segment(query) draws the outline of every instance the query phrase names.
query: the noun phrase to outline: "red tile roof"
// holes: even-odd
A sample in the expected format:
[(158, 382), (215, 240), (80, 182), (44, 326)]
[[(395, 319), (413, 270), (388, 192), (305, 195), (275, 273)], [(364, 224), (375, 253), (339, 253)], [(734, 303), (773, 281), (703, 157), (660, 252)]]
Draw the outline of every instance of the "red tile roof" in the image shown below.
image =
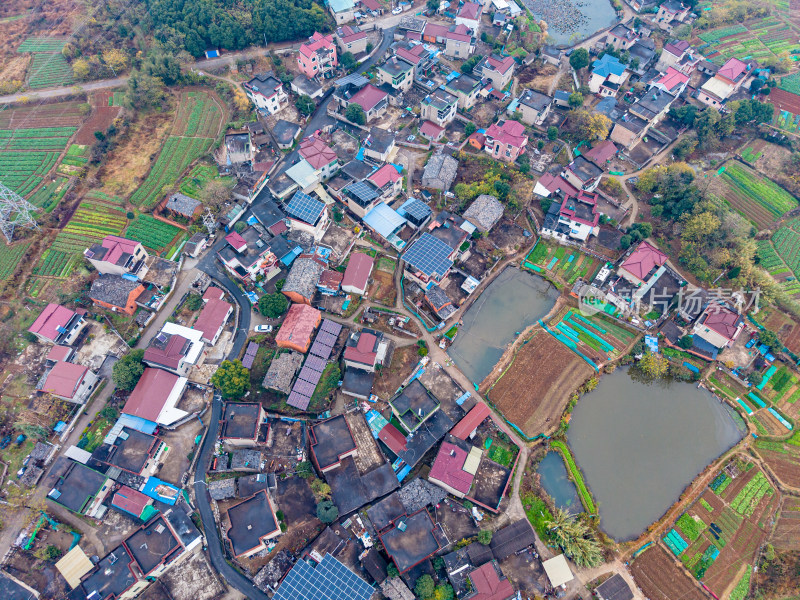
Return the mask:
[[(397, 56), (408, 62), (413, 65), (416, 65), (422, 60), (418, 53), (413, 53), (413, 50), (410, 51), (404, 48), (398, 48), (396, 51)], [(422, 48), (422, 45), (414, 47), (417, 48)]]
[(117, 236), (109, 235), (104, 238), (102, 242), (102, 247), (108, 250), (102, 260), (109, 263), (116, 264), (122, 255), (126, 253), (132, 255), (140, 242)]
[(469, 33), (469, 29), (464, 25), (457, 25), (450, 30), (443, 36), (446, 38), (452, 40), (465, 42), (469, 42), (472, 38)]
[(276, 342), (290, 342), (294, 345), (299, 346), (308, 346), (315, 329), (321, 318), (320, 311), (306, 304), (293, 304), (290, 308), (276, 337)]
[(492, 124), (486, 132), (486, 137), (491, 138), (500, 142), (516, 148), (520, 148), (525, 145), (527, 138), (524, 134), (525, 128), (521, 123), (513, 120), (502, 120), (497, 123)]
[(736, 312), (726, 307), (716, 304), (711, 304), (707, 308), (701, 320), (701, 324), (723, 336), (729, 340), (733, 340), (736, 335), (737, 330), (741, 322), (742, 317)]
[(442, 25), (432, 23), (428, 22), (425, 27), (422, 34), (426, 37), (444, 37), (449, 31), (449, 27)]
[(223, 300), (211, 299), (206, 302), (192, 328), (202, 332), (204, 340), (212, 340), (227, 320), (228, 311), (232, 308), (231, 304)]
[(331, 35), (324, 36), (318, 32), (316, 32), (309, 38), (309, 42), (303, 44), (299, 49), (300, 53), (308, 57), (312, 57), (319, 49), (326, 49), (334, 47), (333, 42), (333, 36)]
[(127, 486), (123, 486), (112, 496), (112, 505), (133, 515), (140, 516), (150, 501), (149, 497)]
[(366, 289), (369, 277), (374, 263), (373, 258), (366, 254), (358, 252), (354, 252), (350, 257), (342, 282), (342, 286), (352, 286), (358, 289)]
[(509, 580), (504, 577), (501, 581), (493, 562), (488, 562), (468, 574), (475, 593), (469, 600), (507, 600), (516, 594)]
[(215, 286), (209, 286), (206, 290), (202, 297), (204, 301), (211, 300), (211, 299), (222, 300), (224, 297), (224, 292), (219, 288)]
[(433, 478), (464, 494), (468, 493), (473, 482), (474, 475), (467, 472), (462, 469), (468, 456), (468, 452), (449, 442), (443, 442), (430, 471), (429, 478)]
[(390, 164), (386, 164), (369, 176), (368, 179), (374, 183), (379, 189), (384, 187), (388, 183), (392, 182), (393, 183), (401, 179), (401, 175), (394, 166)]
[(333, 162), (337, 159), (337, 154), (320, 139), (315, 137), (310, 137), (301, 141), (299, 149), (299, 154), (317, 170)]
[(577, 194), (579, 190), (571, 184), (565, 179), (559, 175), (553, 175), (549, 173), (545, 173), (539, 180), (538, 183), (545, 187), (549, 192), (553, 193), (560, 189), (563, 194), (568, 196), (571, 195), (573, 196)]
[(331, 289), (339, 289), (344, 276), (340, 271), (326, 270), (320, 275), (319, 284), (317, 285)]
[(664, 46), (664, 50), (669, 52), (675, 56), (679, 57), (682, 56), (685, 51), (689, 49), (690, 45), (688, 41), (682, 40), (677, 40), (669, 43)]
[(179, 366), (181, 359), (185, 356), (187, 345), (191, 341), (179, 335), (173, 333), (169, 338), (163, 348), (151, 345), (146, 349), (143, 358), (144, 361), (151, 362), (170, 368), (176, 368)]
[(406, 438), (396, 427), (391, 424), (388, 424), (383, 427), (379, 433), (379, 438), (396, 455), (406, 450), (407, 450), (407, 442)]
[(344, 353), (345, 360), (349, 360), (372, 366), (375, 364), (375, 360), (377, 356), (375, 349), (377, 337), (370, 333), (361, 332), (356, 346), (347, 346)]
[(690, 77), (678, 71), (672, 67), (668, 67), (667, 71), (656, 83), (663, 85), (669, 92), (688, 82)]
[(514, 58), (510, 56), (506, 57), (501, 60), (497, 60), (494, 56), (487, 57), (487, 64), (494, 70), (504, 74), (515, 64)]
[(53, 362), (62, 361), (66, 360), (68, 356), (72, 353), (72, 348), (66, 346), (56, 345), (48, 353), (46, 359)]
[(371, 84), (367, 84), (358, 92), (352, 97), (351, 102), (359, 105), (363, 108), (365, 112), (369, 111), (388, 96), (388, 94)]
[(237, 251), (242, 251), (243, 248), (246, 248), (246, 242), (242, 236), (238, 233), (234, 231), (228, 234), (224, 239)]
[(429, 120), (427, 120), (419, 127), (420, 134), (429, 138), (434, 139), (438, 137), (445, 129), (436, 124)]
[(615, 155), (617, 151), (615, 144), (609, 140), (605, 140), (598, 142), (588, 151), (584, 153), (584, 157), (601, 166)]
[(147, 367), (127, 401), (122, 412), (126, 414), (139, 417), (152, 422), (156, 422), (179, 377), (172, 373), (161, 369)]
[(371, 10), (375, 10), (376, 11), (381, 10), (381, 5), (375, 0), (361, 0), (361, 4), (365, 7)]
[(450, 434), (459, 439), (466, 440), (469, 435), (489, 416), (490, 411), (487, 405), (480, 400), (462, 420), (458, 422), (450, 432)]
[(59, 396), (67, 398), (73, 398), (77, 388), (86, 375), (88, 368), (82, 365), (66, 362), (57, 362), (53, 368), (48, 374), (44, 383), (39, 391), (47, 392)]
[(457, 16), (466, 19), (474, 20), (479, 19), (482, 11), (482, 5), (472, 2), (466, 2), (459, 11)]
[(746, 63), (736, 58), (731, 58), (725, 62), (723, 66), (718, 70), (717, 75), (725, 78), (731, 81), (735, 81), (740, 75), (746, 71), (747, 67)]
[(624, 262), (621, 267), (642, 281), (655, 266), (662, 266), (667, 260), (667, 256), (647, 241), (642, 241), (630, 256)]
[(41, 335), (47, 339), (54, 340), (60, 335), (58, 328), (64, 328), (77, 312), (57, 304), (49, 303), (42, 311), (31, 326), (28, 329), (29, 332)]

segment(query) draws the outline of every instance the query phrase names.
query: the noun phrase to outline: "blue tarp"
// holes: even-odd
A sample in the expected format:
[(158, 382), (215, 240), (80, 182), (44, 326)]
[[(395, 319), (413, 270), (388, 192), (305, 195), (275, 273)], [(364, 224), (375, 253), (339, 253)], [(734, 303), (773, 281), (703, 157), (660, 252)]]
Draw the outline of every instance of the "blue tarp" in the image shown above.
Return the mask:
[(686, 368), (695, 373), (699, 374), (699, 369), (694, 365), (688, 362), (684, 361), (683, 364)]
[(150, 477), (145, 484), (142, 493), (154, 499), (169, 505), (174, 505), (180, 494), (180, 489), (155, 477)]

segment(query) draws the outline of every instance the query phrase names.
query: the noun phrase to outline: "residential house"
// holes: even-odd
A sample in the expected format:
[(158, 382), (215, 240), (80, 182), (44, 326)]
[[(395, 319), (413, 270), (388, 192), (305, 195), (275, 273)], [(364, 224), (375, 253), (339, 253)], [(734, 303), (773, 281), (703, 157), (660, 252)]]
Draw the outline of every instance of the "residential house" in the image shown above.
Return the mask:
[(361, 252), (353, 252), (350, 256), (344, 275), (341, 286), (344, 292), (361, 295), (366, 294), (369, 280), (374, 264), (374, 259), (370, 256)]
[(286, 352), (276, 356), (272, 361), (262, 383), (264, 388), (278, 391), (288, 396), (292, 389), (292, 381), (296, 372), (301, 368), (303, 360), (303, 355), (296, 352)]
[(230, 525), (226, 533), (235, 557), (244, 559), (267, 549), (268, 541), (280, 535), (281, 531), (275, 511), (267, 491), (262, 489), (246, 499), (228, 509), (227, 518)]
[(663, 270), (664, 266), (667, 261), (667, 256), (661, 251), (647, 241), (642, 241), (628, 257), (623, 262), (618, 269), (618, 274), (628, 281), (632, 284), (639, 287), (648, 285), (654, 277), (657, 278)]
[(298, 190), (284, 207), (290, 224), (290, 229), (303, 231), (310, 233), (317, 242), (324, 236), (329, 224), (329, 212), (325, 203)]
[(288, 104), (288, 95), (283, 87), (283, 83), (271, 72), (267, 72), (258, 75), (243, 84), (243, 89), (248, 97), (258, 110), (265, 112), (271, 115), (277, 113)]
[(359, 54), (366, 51), (368, 43), (368, 33), (359, 29), (356, 25), (345, 25), (336, 29), (335, 38), (339, 47), (342, 52), (350, 52), (353, 54)]
[(618, 572), (595, 588), (595, 594), (599, 600), (633, 600), (634, 595), (628, 584)]
[(752, 63), (746, 63), (736, 58), (730, 58), (718, 69), (717, 73), (702, 86), (697, 94), (698, 100), (710, 106), (719, 107), (731, 96), (739, 90), (748, 78), (750, 74)]
[(642, 36), (632, 27), (626, 23), (619, 23), (609, 30), (606, 36), (605, 45), (613, 47), (615, 51), (625, 50), (632, 46)]
[(380, 200), (384, 202), (390, 202), (402, 191), (403, 183), (403, 177), (398, 168), (391, 164), (385, 164), (370, 175), (367, 180), (374, 184), (376, 188), (380, 193)]
[(264, 240), (258, 230), (253, 227), (248, 227), (240, 233), (233, 231), (226, 236), (227, 245), (218, 251), (218, 256), (230, 273), (239, 279), (255, 281), (261, 274), (270, 279), (280, 271), (279, 257), (273, 252), (271, 241), (279, 239)]
[(463, 25), (474, 34), (479, 33), (481, 18), (483, 11), (483, 6), (480, 4), (475, 2), (467, 1), (461, 6), (456, 15), (455, 21), (456, 25)]
[(568, 195), (577, 195), (580, 190), (567, 181), (563, 174), (554, 174), (547, 172), (540, 177), (534, 188), (534, 194), (544, 197), (549, 197), (554, 194), (564, 197)]
[(301, 125), (281, 119), (273, 125), (272, 133), (280, 149), (287, 150), (291, 148), (302, 131)]
[(292, 302), (310, 305), (317, 288), (320, 277), (326, 266), (324, 262), (316, 256), (311, 254), (304, 254), (295, 259), (289, 272), (286, 277), (284, 285), (281, 291)]
[(457, 24), (449, 27), (428, 22), (422, 34), (422, 40), (433, 43), (444, 44), (444, 55), (453, 58), (466, 58), (473, 53), (475, 49), (476, 39), (465, 25)]
[[(158, 437), (142, 432), (130, 427), (122, 426), (112, 440), (108, 439), (93, 452), (88, 464), (101, 470), (105, 470), (109, 467), (116, 467), (132, 477), (125, 479), (125, 482), (141, 481), (134, 478), (140, 476), (146, 478), (156, 473), (168, 451), (166, 444)], [(119, 476), (116, 481), (121, 482)]]
[(192, 258), (196, 258), (204, 251), (207, 246), (209, 239), (207, 234), (202, 232), (197, 232), (188, 240), (184, 246), (183, 253)]
[(342, 272), (329, 269), (325, 269), (322, 273), (317, 284), (317, 289), (324, 295), (329, 295), (333, 296), (338, 295), (341, 288), (341, 283), (344, 276)]
[(301, 140), (298, 152), (300, 156), (304, 159), (316, 170), (320, 173), (320, 180), (324, 182), (331, 178), (340, 168), (337, 155), (324, 141), (314, 135)]
[(665, 44), (656, 66), (659, 71), (664, 72), (670, 67), (678, 68), (683, 62), (685, 57), (690, 53), (691, 47), (688, 41), (684, 40), (672, 40)]
[(224, 141), (227, 163), (231, 165), (235, 165), (242, 164), (246, 162), (252, 162), (254, 158), (256, 150), (251, 141), (249, 132), (245, 130), (244, 132), (232, 132), (225, 135)]
[(145, 290), (145, 286), (133, 275), (101, 274), (92, 284), (88, 294), (89, 298), (98, 306), (109, 309), (114, 312), (121, 312), (131, 316), (136, 312), (137, 306), (136, 300)]
[(493, 158), (507, 162), (514, 162), (525, 150), (528, 142), (528, 138), (525, 134), (525, 126), (515, 120), (500, 120), (489, 127), (485, 134), (485, 149)]
[(414, 229), (419, 229), (427, 223), (431, 217), (432, 213), (431, 209), (423, 202), (414, 198), (410, 197), (397, 209), (398, 214), (405, 218), (409, 226)]
[(458, 101), (457, 97), (441, 89), (437, 89), (422, 100), (420, 119), (431, 121), (441, 127), (446, 127), (455, 117), (458, 106)]
[(429, 140), (432, 142), (439, 142), (444, 135), (446, 129), (431, 121), (427, 120), (420, 125), (419, 130), (420, 136)]
[(650, 38), (641, 38), (634, 43), (628, 50), (630, 56), (629, 69), (641, 77), (647, 72), (656, 56), (655, 42)]
[(435, 525), (428, 511), (423, 508), (408, 516), (404, 515), (394, 520), (390, 529), (378, 535), (387, 553), (392, 559), (400, 573), (404, 573), (421, 563), (440, 550), (441, 546), (434, 533)]
[(453, 259), (457, 251), (446, 243), (429, 233), (425, 232), (409, 246), (401, 257), (405, 264), (405, 274), (418, 282), (424, 289), (430, 282), (441, 283), (446, 279), (454, 263)]
[(693, 335), (701, 338), (716, 348), (720, 350), (733, 345), (744, 328), (744, 317), (736, 311), (722, 304), (715, 302), (710, 302), (696, 322), (692, 330)]
[(446, 321), (455, 313), (457, 309), (452, 300), (442, 288), (435, 284), (431, 284), (425, 291), (424, 298), (426, 303), (441, 321)]
[(464, 600), (511, 600), (517, 596), (511, 583), (505, 576), (500, 568), (499, 564), (495, 560), (491, 560), (480, 567), (471, 571), (467, 575), (471, 584), (469, 587), (472, 591), (466, 596), (464, 596)]
[(559, 66), (561, 61), (562, 55), (562, 51), (556, 47), (551, 45), (546, 45), (540, 49), (540, 57), (544, 63), (548, 64), (552, 64), (554, 66)]
[(266, 414), (260, 403), (226, 402), (223, 409), (222, 418), (220, 422), (220, 439), (225, 445), (236, 447), (255, 447), (258, 441), (262, 423), (266, 423)]
[(627, 78), (627, 71), (625, 66), (615, 57), (609, 54), (605, 54), (600, 58), (595, 60), (592, 64), (592, 74), (588, 85), (592, 93), (599, 94), (605, 96), (615, 96)]
[(449, 190), (453, 183), (456, 177), (458, 165), (457, 160), (452, 157), (441, 152), (435, 154), (430, 158), (425, 166), (422, 178), (422, 186), (426, 188), (437, 189), (444, 191)]
[(196, 364), (202, 353), (204, 345), (202, 341), (202, 332), (182, 326), (168, 321), (162, 327), (160, 332), (151, 339), (150, 343), (143, 356), (143, 362), (150, 366), (164, 369), (181, 376), (187, 376), (192, 367)]
[(625, 148), (631, 148), (643, 137), (649, 127), (649, 122), (628, 112), (623, 115), (616, 121), (611, 131), (609, 138)]
[(141, 278), (147, 271), (146, 262), (148, 258), (148, 254), (140, 242), (113, 235), (108, 235), (98, 244), (94, 244), (84, 251), (84, 256), (101, 274), (114, 274), (118, 275), (131, 274)]
[(322, 320), (320, 311), (306, 304), (292, 304), (276, 336), (276, 343), (278, 347), (291, 349), (304, 354), (309, 350), (314, 332)]
[(50, 302), (40, 313), (28, 330), (32, 334), (36, 336), (39, 341), (45, 343), (52, 343), (60, 345), (69, 345), (73, 343), (87, 323), (85, 319), (86, 310), (80, 309), (76, 311)]
[(601, 168), (602, 168), (613, 159), (617, 152), (617, 147), (612, 141), (608, 140), (596, 141), (590, 150), (583, 152), (583, 156), (594, 164)]
[(322, 98), (324, 91), (321, 85), (316, 81), (307, 77), (300, 73), (299, 75), (295, 76), (290, 85), (292, 91), (298, 95), (306, 95), (315, 100)]
[(187, 384), (187, 379), (161, 369), (146, 367), (143, 374), (128, 399), (122, 410), (123, 414), (135, 418), (126, 420), (126, 424), (151, 435), (157, 426), (171, 426), (190, 415), (176, 406), (183, 395)]
[(307, 42), (301, 45), (299, 51), (297, 60), (301, 73), (310, 79), (329, 77), (338, 66), (338, 58), (336, 46), (333, 40), (333, 35), (324, 35), (318, 32), (314, 32)]
[(201, 332), (202, 334), (201, 340), (210, 346), (214, 346), (217, 342), (228, 320), (233, 313), (233, 305), (221, 299), (213, 298), (205, 299), (205, 304), (200, 313), (192, 328)]
[(690, 77), (687, 75), (670, 66), (662, 76), (651, 84), (651, 89), (655, 88), (671, 95), (677, 98), (681, 94), (689, 83)]
[(413, 433), (440, 408), (440, 401), (417, 379), (415, 379), (389, 401), (393, 413), (408, 433)]
[(356, 181), (348, 185), (342, 189), (341, 199), (347, 206), (352, 211), (357, 215), (362, 218), (374, 208), (381, 200), (381, 191), (370, 181), (366, 179), (362, 181)]
[(103, 502), (114, 486), (114, 482), (104, 475), (90, 468), (83, 464), (66, 459), (60, 459), (54, 464), (52, 475), (56, 476), (56, 483), (47, 495), (47, 498), (75, 513), (93, 518), (98, 518), (106, 512), (107, 507), (103, 506)]
[(510, 56), (504, 57), (492, 54), (479, 62), (473, 70), (474, 74), (486, 79), (490, 80), (494, 88), (499, 91), (503, 90), (510, 84), (516, 65), (514, 58)]
[(47, 393), (64, 400), (78, 404), (83, 404), (88, 400), (98, 381), (97, 375), (84, 366), (68, 362), (58, 361), (42, 378), (37, 387), (37, 391)]
[(366, 158), (370, 158), (379, 162), (386, 162), (395, 147), (395, 134), (387, 130), (377, 127), (372, 127), (369, 132), (363, 143), (364, 154)]
[(355, 6), (353, 0), (329, 0), (328, 7), (335, 20), (336, 24), (339, 25), (353, 21), (355, 14)]
[(405, 246), (405, 241), (399, 237), (399, 233), (405, 225), (406, 220), (387, 204), (383, 203), (378, 203), (361, 219), (365, 225), (399, 250)]
[[(173, 193), (168, 198), (164, 207), (167, 212), (178, 217), (190, 220), (202, 212), (202, 203), (195, 199), (180, 193)], [(249, 158), (239, 162), (252, 161), (254, 155), (249, 152)], [(228, 146), (230, 136), (226, 136), (226, 146)], [(231, 156), (229, 151), (228, 157)]]
[(458, 108), (468, 111), (475, 105), (482, 83), (469, 75), (461, 74), (445, 84), (445, 89), (457, 98), (457, 102)]
[(652, 88), (629, 107), (629, 113), (645, 120), (651, 126), (659, 122), (667, 113), (676, 96), (669, 93), (656, 86)]
[(417, 77), (424, 73), (429, 71), (434, 65), (434, 58), (433, 53), (425, 48), (425, 46), (419, 43), (408, 42), (404, 45), (396, 46), (395, 51), (396, 55), (414, 66), (414, 76)]
[(377, 78), (380, 83), (390, 85), (393, 89), (405, 92), (411, 89), (414, 79), (414, 65), (395, 55), (389, 58), (377, 67)]
[(640, 14), (644, 10), (648, 10), (648, 13), (651, 9), (654, 13), (658, 4), (658, 0), (626, 0), (633, 10)]
[(600, 216), (597, 206), (598, 195), (580, 190), (576, 196), (568, 196), (560, 204), (556, 202), (552, 203), (544, 220), (541, 231), (542, 235), (565, 241), (569, 239), (584, 243), (592, 235), (597, 235), (599, 231), (598, 225)]
[(451, 437), (448, 441), (443, 442), (435, 458), (428, 476), (428, 481), (437, 485), (456, 497), (462, 499), (469, 493), (482, 456), (480, 448), (475, 447)]
[[(298, 162), (287, 169), (283, 175), (287, 177), (290, 181), (290, 193), (298, 191), (308, 194), (314, 190), (321, 181), (321, 173), (305, 160), (301, 158)], [(286, 196), (278, 196), (282, 201)]]
[(557, 107), (564, 108), (569, 108), (569, 102), (570, 92), (563, 90), (556, 90), (554, 93), (554, 102)]
[(343, 356), (345, 367), (359, 369), (369, 372), (374, 372), (377, 366), (383, 365), (386, 359), (390, 345), (390, 341), (384, 337), (382, 332), (368, 329), (364, 329), (359, 332), (353, 332), (347, 340)]
[(483, 194), (476, 198), (463, 214), (463, 217), (476, 226), (479, 231), (484, 232), (489, 232), (497, 223), (502, 217), (504, 210), (504, 206), (494, 196)]
[(339, 415), (310, 426), (309, 431), (311, 454), (312, 461), (322, 474), (340, 467), (343, 460), (348, 457), (357, 456), (358, 448), (348, 423), (344, 415)]
[(348, 100), (344, 106), (346, 108), (350, 103), (360, 105), (364, 111), (368, 122), (374, 119), (381, 117), (385, 112), (388, 105), (388, 93), (378, 88), (371, 84), (367, 84)]
[(671, 32), (675, 26), (679, 25), (687, 21), (691, 8), (689, 5), (684, 6), (679, 0), (667, 0), (660, 5), (653, 20), (658, 27), (664, 31)]
[(507, 110), (510, 115), (517, 111), (522, 114), (521, 121), (527, 125), (541, 125), (547, 117), (550, 111), (553, 102), (553, 98), (547, 95), (532, 89), (526, 89), (518, 99), (510, 104)]

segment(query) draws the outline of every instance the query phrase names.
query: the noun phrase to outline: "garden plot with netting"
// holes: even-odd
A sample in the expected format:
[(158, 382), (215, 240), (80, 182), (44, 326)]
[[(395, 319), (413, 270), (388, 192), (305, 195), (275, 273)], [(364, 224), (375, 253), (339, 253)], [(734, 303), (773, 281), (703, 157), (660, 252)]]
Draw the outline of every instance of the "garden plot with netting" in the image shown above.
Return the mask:
[(731, 25), (700, 33), (696, 44), (707, 59), (719, 65), (731, 58), (759, 60), (800, 49), (800, 42), (797, 29), (780, 15), (776, 15), (752, 21), (746, 24)]
[(83, 251), (92, 244), (101, 241), (106, 235), (121, 235), (127, 223), (125, 211), (121, 208), (87, 200), (83, 200), (76, 211), (48, 249), (44, 251), (34, 271), (35, 275), (50, 277), (67, 277), (79, 262), (83, 260)]
[(759, 547), (769, 533), (771, 517), (779, 502), (779, 495), (765, 475), (756, 465), (741, 458), (737, 458), (713, 479), (711, 485), (700, 494), (678, 518), (662, 540), (674, 555), (678, 557), (688, 571), (705, 585), (718, 597), (723, 597), (725, 590), (739, 580), (744, 569), (752, 565)]
[(568, 309), (548, 323), (548, 327), (557, 339), (582, 356), (588, 357), (596, 366), (618, 357), (635, 338), (636, 334), (608, 318), (598, 315), (586, 316), (573, 309)]
[(150, 215), (141, 214), (136, 219), (128, 228), (125, 235), (127, 238), (139, 241), (147, 248), (159, 252), (171, 246), (176, 237), (182, 234), (183, 230), (177, 227), (156, 219)]

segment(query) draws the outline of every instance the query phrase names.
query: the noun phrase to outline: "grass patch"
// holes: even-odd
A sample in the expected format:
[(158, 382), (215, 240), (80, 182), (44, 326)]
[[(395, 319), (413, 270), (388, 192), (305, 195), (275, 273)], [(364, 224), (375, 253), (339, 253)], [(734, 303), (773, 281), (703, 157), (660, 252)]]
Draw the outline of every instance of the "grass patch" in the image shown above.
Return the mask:
[(539, 537), (543, 540), (548, 540), (550, 536), (549, 534), (548, 523), (552, 521), (553, 517), (546, 503), (530, 491), (521, 497), (526, 516)]
[(587, 486), (579, 469), (567, 445), (558, 439), (551, 442), (551, 447), (560, 452), (575, 484), (582, 502), (586, 511), (591, 514), (596, 514), (596, 507)]

